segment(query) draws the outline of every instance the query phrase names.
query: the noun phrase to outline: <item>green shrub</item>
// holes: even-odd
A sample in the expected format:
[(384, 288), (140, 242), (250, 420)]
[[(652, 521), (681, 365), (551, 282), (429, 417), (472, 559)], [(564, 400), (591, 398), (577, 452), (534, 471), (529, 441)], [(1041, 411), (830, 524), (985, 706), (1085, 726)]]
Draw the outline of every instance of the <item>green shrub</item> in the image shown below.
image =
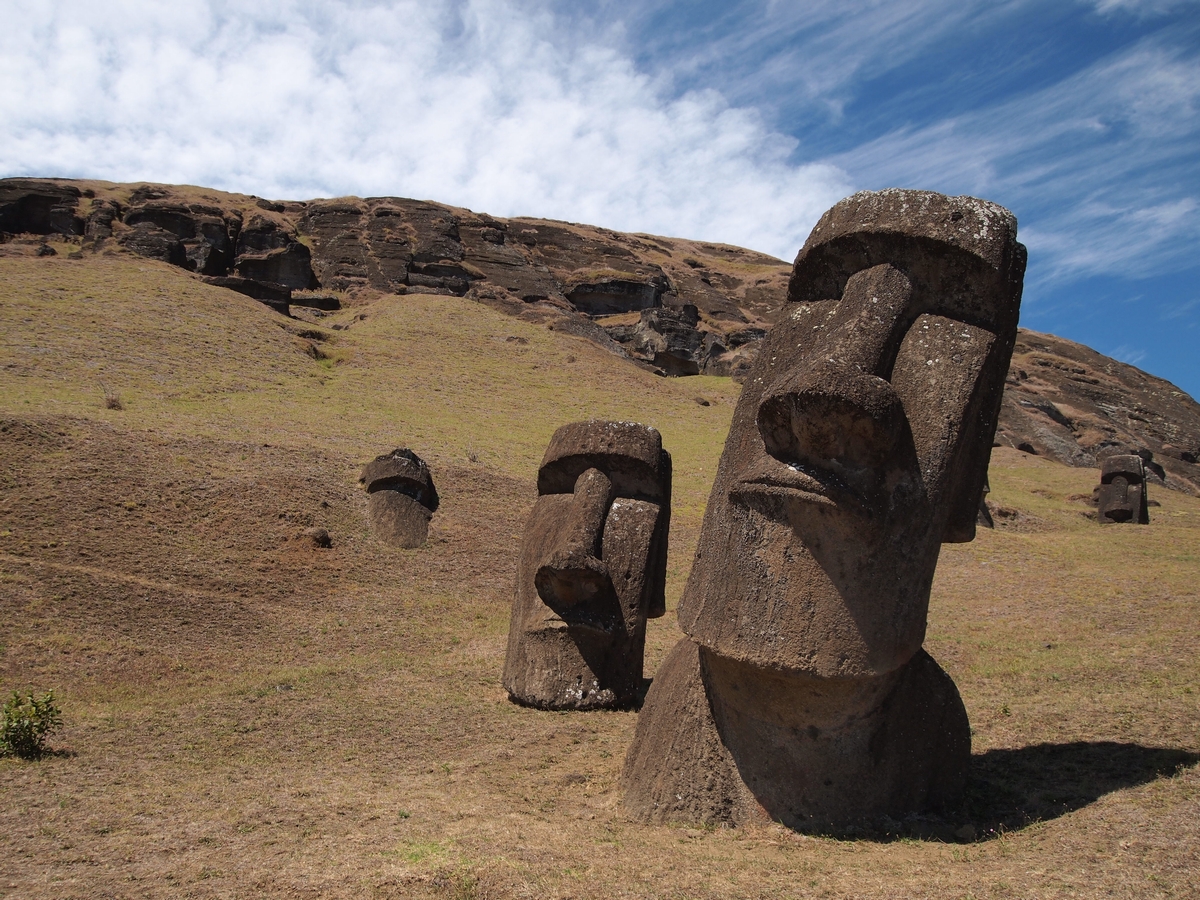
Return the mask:
[(24, 696), (15, 690), (10, 699), (4, 704), (2, 729), (0, 733), (0, 755), (14, 754), (25, 759), (38, 758), (46, 752), (45, 742), (47, 737), (62, 725), (61, 711), (55, 701), (54, 694), (50, 689), (39, 699), (30, 692)]

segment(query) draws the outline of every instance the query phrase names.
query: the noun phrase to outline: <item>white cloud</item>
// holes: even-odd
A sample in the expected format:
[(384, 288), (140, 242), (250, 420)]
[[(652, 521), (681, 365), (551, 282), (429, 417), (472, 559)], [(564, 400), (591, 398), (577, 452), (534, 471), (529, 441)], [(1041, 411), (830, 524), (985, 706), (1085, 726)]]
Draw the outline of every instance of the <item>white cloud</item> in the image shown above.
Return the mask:
[(822, 211), (852, 189), (836, 165), (792, 163), (793, 140), (771, 131), (753, 109), (731, 107), (715, 91), (693, 92), (673, 99), (597, 35), (569, 35), (543, 7), (500, 0), (465, 0), (461, 2), (264, 0), (254, 6), (217, 0), (177, 4), (124, 0), (102, 4), (69, 0), (28, 4), (9, 14), (0, 38), (0, 133), (0, 174), (35, 174), (192, 183), (277, 197), (390, 194), (428, 198), (503, 215), (536, 215), (741, 244), (791, 258)]

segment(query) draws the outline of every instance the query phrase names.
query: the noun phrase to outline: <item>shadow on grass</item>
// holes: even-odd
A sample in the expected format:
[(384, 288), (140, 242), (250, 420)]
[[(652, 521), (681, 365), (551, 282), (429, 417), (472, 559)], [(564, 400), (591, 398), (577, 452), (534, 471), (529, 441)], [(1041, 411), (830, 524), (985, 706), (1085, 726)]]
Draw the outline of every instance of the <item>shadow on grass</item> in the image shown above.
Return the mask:
[(836, 828), (800, 829), (833, 838), (882, 842), (917, 839), (957, 843), (988, 841), (1038, 822), (1049, 821), (1093, 803), (1106, 794), (1178, 774), (1179, 770), (1200, 762), (1200, 754), (1182, 750), (1112, 742), (1075, 742), (1066, 744), (1042, 744), (1013, 749), (992, 750), (972, 756), (963, 807), (940, 814), (914, 814), (899, 822), (888, 818)]
[(1159, 777), (1169, 777), (1200, 760), (1200, 754), (1182, 750), (1113, 742), (1075, 742), (1064, 744), (1042, 744), (1013, 749), (997, 749), (973, 756), (967, 787), (966, 813), (982, 840), (1040, 821), (1050, 820), (1088, 805), (1106, 794), (1152, 781)]

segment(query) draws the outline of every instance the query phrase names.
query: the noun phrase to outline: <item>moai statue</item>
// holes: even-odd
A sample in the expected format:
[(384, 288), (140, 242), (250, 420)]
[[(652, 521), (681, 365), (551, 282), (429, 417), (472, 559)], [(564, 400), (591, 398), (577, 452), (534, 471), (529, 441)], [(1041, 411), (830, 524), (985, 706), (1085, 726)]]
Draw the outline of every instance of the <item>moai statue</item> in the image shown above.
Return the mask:
[(971, 749), (967, 714), (952, 680), (922, 648), (930, 589), (941, 543), (972, 540), (1016, 328), (1026, 254), (1009, 211), (983, 200), (918, 191), (859, 192), (823, 215), (796, 260), (782, 317), (764, 342), (734, 413), (678, 616), (685, 635), (658, 670), (639, 718), (622, 776), (626, 808), (641, 821), (742, 822), (771, 819), (798, 829), (833, 829), (947, 807), (961, 799)]
[(527, 521), (519, 560), (503, 681), (513, 701), (544, 709), (624, 708), (635, 704), (641, 692), (646, 620), (663, 615), (671, 483), (671, 460), (656, 429), (635, 423), (595, 421), (566, 424), (554, 433), (539, 469), (537, 501)]
[(1144, 462), (1136, 455), (1109, 456), (1101, 461), (1101, 481), (1097, 493), (1098, 515), (1100, 524), (1127, 522), (1139, 524), (1149, 524)]
[(359, 479), (369, 493), (369, 516), (372, 533), (381, 541), (389, 546), (412, 549), (422, 546), (426, 541), (430, 519), (439, 506), (439, 498), (428, 467), (425, 462), (408, 448), (399, 448), (388, 454), (379, 456), (365, 467)]

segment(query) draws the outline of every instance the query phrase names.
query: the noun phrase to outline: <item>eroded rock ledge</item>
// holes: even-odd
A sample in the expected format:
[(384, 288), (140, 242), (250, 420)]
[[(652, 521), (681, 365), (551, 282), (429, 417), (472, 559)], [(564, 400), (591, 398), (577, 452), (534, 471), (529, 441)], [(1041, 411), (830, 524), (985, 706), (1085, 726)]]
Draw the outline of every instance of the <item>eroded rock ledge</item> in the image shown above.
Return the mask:
[[(528, 218), (504, 219), (432, 202), (390, 197), (279, 201), (194, 187), (33, 178), (0, 179), (0, 255), (42, 256), (126, 252), (175, 264), (216, 285), (238, 291), (286, 313), (290, 304), (328, 310), (359, 294), (437, 293), (464, 296), (519, 317), (591, 339), (617, 354), (664, 375), (743, 375), (785, 301), (791, 264), (750, 250), (683, 239), (623, 233), (588, 225)], [(996, 442), (1074, 466), (1091, 467), (1113, 454), (1140, 454), (1150, 483), (1200, 495), (1200, 404), (1168, 382), (1062, 338), (1020, 330), (1008, 376)]]

